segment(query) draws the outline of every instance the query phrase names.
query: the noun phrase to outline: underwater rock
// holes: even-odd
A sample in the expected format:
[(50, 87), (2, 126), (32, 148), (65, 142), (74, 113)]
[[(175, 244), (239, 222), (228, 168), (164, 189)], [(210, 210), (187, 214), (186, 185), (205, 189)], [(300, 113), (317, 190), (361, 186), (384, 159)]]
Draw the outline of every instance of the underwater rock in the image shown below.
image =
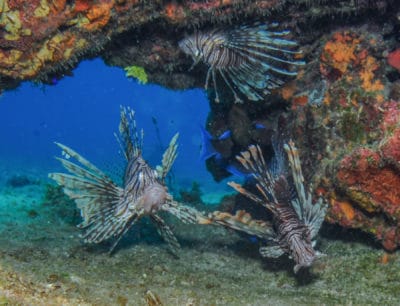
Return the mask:
[(193, 29), (201, 28), (205, 30), (218, 26), (241, 26), (245, 21), (271, 19), (281, 25), (282, 29), (289, 28), (296, 37), (300, 28), (313, 30), (298, 38), (308, 41), (323, 30), (314, 24), (324, 18), (343, 18), (343, 16), (362, 16), (371, 12), (377, 17), (387, 13), (396, 16), (395, 0), (377, 1), (308, 1), (290, 1), (274, 0), (250, 1), (246, 0), (224, 1), (217, 0), (197, 1), (153, 1), (121, 0), (117, 1), (103, 0), (94, 1), (38, 0), (29, 1), (1, 0), (0, 5), (0, 89), (15, 88), (22, 80), (31, 80), (51, 84), (68, 74), (81, 60), (98, 56), (103, 57), (108, 64), (123, 67), (135, 65), (144, 68), (149, 75), (149, 81), (173, 88), (202, 87), (205, 74), (198, 75), (199, 70), (187, 71), (190, 66), (190, 59), (184, 57), (178, 46), (178, 41), (184, 38), (186, 33), (193, 33)]

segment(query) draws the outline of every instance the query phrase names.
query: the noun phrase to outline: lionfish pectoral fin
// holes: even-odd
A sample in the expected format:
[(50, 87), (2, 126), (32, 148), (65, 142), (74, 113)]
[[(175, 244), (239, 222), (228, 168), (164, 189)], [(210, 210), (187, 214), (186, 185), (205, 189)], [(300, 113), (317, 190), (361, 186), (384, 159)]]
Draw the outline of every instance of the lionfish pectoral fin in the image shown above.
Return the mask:
[(198, 58), (194, 58), (194, 60), (191, 66), (188, 70), (189, 72), (193, 70), (196, 65), (201, 61), (201, 57), (196, 57)]
[(328, 206), (325, 199), (323, 198), (319, 198), (316, 203), (312, 204), (311, 200), (311, 196), (309, 200), (311, 202), (306, 206), (305, 204), (305, 209), (307, 209), (304, 222), (307, 227), (308, 225), (308, 227), (310, 231), (311, 239), (314, 239), (317, 235), (320, 229), (325, 218)]
[(184, 223), (189, 224), (209, 224), (210, 220), (203, 214), (197, 210), (195, 208), (184, 205), (175, 201), (170, 198), (162, 207), (163, 210), (168, 212), (175, 216), (177, 218)]
[(180, 249), (180, 245), (178, 241), (170, 228), (164, 221), (162, 218), (156, 215), (151, 215), (150, 218), (155, 225), (159, 234), (167, 243), (169, 247), (169, 249), (174, 256), (179, 257), (178, 254)]
[(162, 162), (161, 178), (163, 182), (164, 181), (172, 166), (177, 156), (177, 146), (178, 148), (177, 140), (179, 136), (179, 133), (176, 133), (171, 140), (169, 145), (167, 149), (163, 155)]
[(135, 213), (132, 213), (127, 217), (116, 216), (115, 209), (113, 208), (109, 208), (97, 212), (94, 216), (91, 217), (90, 222), (84, 222), (77, 227), (84, 229), (84, 233), (82, 235), (84, 242), (89, 243), (100, 243), (113, 237), (116, 237), (109, 250), (109, 254), (112, 254), (115, 248), (125, 234), (132, 226), (138, 220), (143, 216), (143, 212), (139, 211)]
[(271, 246), (261, 247), (259, 250), (260, 254), (264, 257), (271, 258), (278, 258), (284, 254), (285, 253), (283, 249), (278, 245), (273, 245)]
[(246, 211), (242, 210), (238, 210), (235, 215), (225, 212), (215, 211), (211, 214), (209, 218), (214, 224), (221, 225), (227, 228), (246, 233), (246, 234), (260, 238), (269, 240), (275, 238), (275, 233), (271, 224), (267, 222), (258, 220), (254, 220)]
[(67, 146), (57, 142), (55, 142), (56, 145), (62, 149), (62, 154), (64, 159), (60, 158), (56, 159), (63, 160), (69, 160), (71, 157), (78, 161), (78, 162), (84, 166), (91, 172), (101, 177), (106, 175), (103, 172), (95, 166), (85, 158), (75, 151)]
[[(63, 166), (72, 174), (58, 173), (50, 173), (49, 177), (57, 182), (62, 187), (64, 191), (70, 198), (74, 200), (80, 210), (83, 218), (82, 227), (93, 228), (93, 233), (100, 228), (102, 223), (110, 224), (112, 220), (109, 216), (113, 213), (118, 206), (124, 204), (121, 200), (121, 196), (123, 192), (121, 188), (114, 183), (111, 179), (95, 166), (76, 152), (64, 145), (57, 143), (58, 146), (61, 147), (64, 153), (64, 158), (59, 158)], [(79, 162), (76, 164), (68, 160), (69, 157), (72, 157)], [(97, 237), (92, 240), (96, 240), (101, 236), (93, 235)]]
[(299, 264), (296, 264), (293, 269), (294, 273), (297, 274), (300, 269), (303, 268), (303, 265)]
[(263, 204), (263, 201), (257, 196), (247, 190), (241, 185), (232, 181), (227, 183), (227, 184), (233, 188), (238, 192), (244, 195), (257, 203)]
[(114, 251), (116, 247), (122, 238), (125, 234), (140, 217), (139, 215), (137, 216), (134, 217), (136, 218), (132, 218), (132, 220), (124, 225), (123, 229), (121, 232), (117, 233), (117, 237), (110, 247), (108, 254), (111, 255)]

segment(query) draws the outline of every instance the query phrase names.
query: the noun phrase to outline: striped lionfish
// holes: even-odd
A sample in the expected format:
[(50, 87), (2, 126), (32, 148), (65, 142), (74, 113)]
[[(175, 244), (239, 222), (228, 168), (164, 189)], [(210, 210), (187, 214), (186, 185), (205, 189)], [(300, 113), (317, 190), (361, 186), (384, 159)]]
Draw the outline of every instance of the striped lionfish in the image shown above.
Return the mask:
[(269, 31), (278, 26), (277, 22), (269, 25), (257, 23), (252, 25), (248, 25), (232, 28), (219, 28), (203, 33), (196, 33), (180, 41), (179, 45), (182, 51), (194, 59), (193, 68), (200, 60), (209, 66), (204, 87), (207, 91), (211, 77), (217, 103), (219, 100), (216, 73), (218, 73), (233, 94), (236, 102), (242, 102), (241, 94), (253, 101), (261, 100), (263, 96), (269, 94), (271, 89), (278, 87), (284, 83), (280, 77), (297, 75), (296, 66), (305, 65), (303, 61), (295, 60), (295, 57), (301, 55), (300, 51), (294, 50), (297, 46), (296, 42), (283, 38), (288, 35), (290, 31)]
[[(83, 222), (77, 226), (84, 229), (83, 238), (86, 243), (99, 243), (111, 238), (115, 238), (110, 250), (112, 252), (122, 237), (136, 221), (147, 215), (156, 226), (160, 234), (168, 244), (172, 253), (176, 255), (180, 245), (169, 227), (158, 214), (161, 211), (167, 211), (186, 223), (197, 223), (202, 219), (202, 215), (194, 209), (177, 203), (168, 192), (164, 181), (177, 155), (177, 143), (178, 133), (173, 137), (162, 158), (162, 165), (153, 170), (142, 157), (143, 135), (143, 129), (139, 137), (136, 128), (136, 123), (134, 119), (134, 113), (131, 109), (121, 107), (121, 117), (118, 140), (127, 161), (123, 181), (123, 187), (119, 186), (109, 177), (86, 159), (70, 148), (59, 143), (55, 143), (63, 150), (63, 158), (57, 158), (71, 174), (57, 173), (50, 173), (49, 177), (55, 180), (60, 185), (64, 187), (64, 192), (75, 201), (80, 210)], [(69, 158), (74, 158), (78, 163), (71, 162)]]
[(222, 212), (214, 212), (210, 217), (212, 222), (265, 239), (270, 245), (260, 248), (260, 252), (263, 257), (277, 258), (286, 253), (295, 261), (294, 272), (298, 272), (300, 268), (311, 266), (315, 259), (322, 254), (314, 250), (316, 236), (325, 217), (327, 206), (321, 197), (313, 204), (311, 188), (306, 192), (298, 151), (291, 140), (284, 148), (287, 154), (291, 170), (291, 176), (285, 169), (282, 153), (275, 151), (277, 157), (270, 170), (266, 165), (260, 147), (252, 145), (247, 151), (236, 157), (246, 170), (250, 171), (257, 182), (256, 186), (262, 196), (255, 195), (236, 183), (230, 181), (228, 184), (242, 194), (271, 211), (273, 216), (272, 222), (257, 221), (252, 219), (250, 215), (243, 211), (238, 211), (235, 216)]

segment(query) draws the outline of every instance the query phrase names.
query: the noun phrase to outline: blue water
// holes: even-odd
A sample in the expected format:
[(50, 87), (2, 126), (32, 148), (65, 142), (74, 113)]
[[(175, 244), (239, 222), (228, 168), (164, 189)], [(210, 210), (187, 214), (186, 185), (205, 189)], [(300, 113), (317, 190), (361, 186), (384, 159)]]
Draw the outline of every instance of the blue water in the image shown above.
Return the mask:
[[(210, 108), (204, 92), (200, 90), (173, 91), (154, 85), (140, 85), (135, 80), (126, 78), (124, 69), (106, 66), (100, 59), (82, 62), (74, 71), (73, 77), (66, 77), (52, 86), (25, 83), (15, 91), (5, 92), (0, 99), (0, 171), (7, 174), (15, 173), (31, 173), (45, 178), (49, 171), (65, 171), (53, 157), (60, 155), (60, 150), (54, 145), (54, 141), (60, 142), (69, 146), (100, 167), (112, 168), (114, 164), (119, 167), (121, 159), (118, 152), (119, 147), (114, 135), (118, 128), (120, 105), (129, 106), (135, 110), (138, 127), (144, 129), (144, 157), (153, 166), (160, 164), (162, 155), (171, 138), (176, 132), (180, 132), (178, 157), (173, 168), (175, 189), (189, 188), (193, 181), (198, 181), (205, 194), (231, 192), (224, 182), (216, 184), (205, 168), (205, 163), (200, 159), (201, 137), (199, 125), (204, 125)], [(155, 118), (160, 137), (156, 133)]]

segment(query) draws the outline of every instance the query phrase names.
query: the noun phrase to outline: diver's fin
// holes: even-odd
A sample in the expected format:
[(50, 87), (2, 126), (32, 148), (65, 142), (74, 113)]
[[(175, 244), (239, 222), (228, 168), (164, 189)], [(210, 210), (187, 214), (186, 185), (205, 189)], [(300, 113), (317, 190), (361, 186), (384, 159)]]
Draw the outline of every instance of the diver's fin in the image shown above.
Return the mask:
[(149, 215), (152, 221), (156, 226), (158, 232), (167, 243), (172, 254), (179, 258), (178, 253), (180, 249), (180, 245), (178, 241), (170, 228), (164, 221), (162, 218), (154, 214), (153, 215)]
[(201, 160), (205, 161), (218, 153), (213, 146), (211, 142), (212, 138), (212, 137), (210, 134), (204, 127), (200, 126), (201, 133), (202, 137), (202, 145), (200, 155)]
[(279, 245), (270, 245), (272, 246), (261, 247), (259, 250), (260, 254), (264, 257), (271, 258), (277, 258), (281, 256), (285, 253)]
[(255, 220), (244, 210), (238, 210), (234, 216), (226, 212), (215, 211), (209, 216), (210, 222), (232, 229), (267, 240), (275, 240), (276, 236), (275, 232), (271, 223), (265, 221)]
[(177, 146), (178, 148), (177, 140), (179, 136), (179, 132), (178, 134), (177, 132), (171, 140), (169, 145), (167, 149), (163, 155), (162, 164), (161, 174), (161, 179), (164, 183), (165, 178), (170, 170), (177, 156)]

